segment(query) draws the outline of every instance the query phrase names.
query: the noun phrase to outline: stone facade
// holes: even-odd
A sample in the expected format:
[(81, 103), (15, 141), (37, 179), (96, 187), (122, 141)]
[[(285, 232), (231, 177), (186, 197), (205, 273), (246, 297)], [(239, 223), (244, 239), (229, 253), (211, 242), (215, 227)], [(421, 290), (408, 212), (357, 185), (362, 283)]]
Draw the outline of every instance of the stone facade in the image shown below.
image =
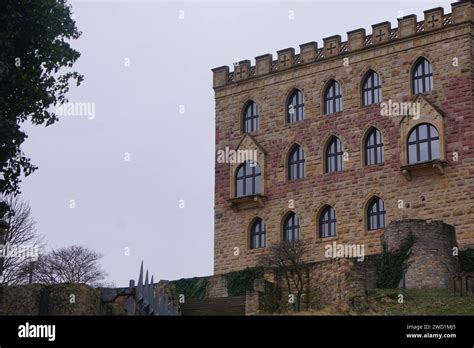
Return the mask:
[[(215, 163), (215, 222), (214, 273), (219, 274), (254, 266), (259, 255), (266, 252), (266, 248), (251, 249), (249, 243), (249, 227), (257, 216), (266, 223), (268, 245), (282, 240), (282, 221), (290, 210), (300, 216), (301, 238), (311, 242), (311, 250), (308, 262), (327, 261), (324, 254), (326, 244), (334, 242), (364, 244), (366, 255), (380, 253), (383, 230), (368, 231), (366, 213), (368, 202), (375, 196), (384, 199), (388, 222), (405, 219), (441, 220), (455, 227), (459, 248), (474, 245), (474, 161), (473, 34), (474, 4), (470, 1), (452, 4), (452, 13), (446, 14), (439, 8), (425, 11), (425, 19), (420, 21), (413, 15), (399, 19), (398, 28), (392, 28), (386, 22), (373, 25), (373, 34), (366, 35), (364, 28), (348, 32), (348, 41), (342, 43), (340, 36), (325, 38), (323, 47), (319, 48), (316, 42), (301, 45), (299, 55), (292, 49), (280, 50), (276, 62), (270, 54), (256, 57), (256, 68), (247, 60), (236, 66), (233, 74), (226, 66), (213, 69), (216, 121), (216, 151), (227, 148), (256, 150), (262, 170), (262, 195), (243, 202), (235, 200), (234, 180), (236, 164)], [(419, 121), (436, 124), (440, 134), (440, 155), (443, 165), (413, 170), (406, 168), (406, 134)], [(362, 106), (361, 90), (363, 78), (371, 68), (381, 76), (382, 102), (418, 102), (421, 106), (420, 119), (381, 115), (381, 105)], [(363, 162), (363, 142), (370, 127), (378, 127), (384, 138), (384, 164), (365, 166)], [(433, 68), (433, 90), (418, 96), (412, 94), (411, 75), (414, 64), (421, 57), (428, 59)], [(342, 172), (324, 173), (324, 156), (326, 145), (332, 134), (340, 138), (348, 158)], [(305, 150), (305, 178), (288, 182), (286, 167), (289, 151), (295, 143)], [(323, 116), (323, 94), (329, 79), (338, 80), (342, 90), (342, 111)], [(320, 238), (317, 231), (319, 213), (327, 204), (335, 208), (337, 219), (337, 236), (328, 238)], [(304, 120), (292, 124), (286, 121), (288, 95), (297, 87), (304, 95)], [(258, 105), (259, 129), (249, 135), (242, 133), (242, 117), (244, 106), (251, 99)]]

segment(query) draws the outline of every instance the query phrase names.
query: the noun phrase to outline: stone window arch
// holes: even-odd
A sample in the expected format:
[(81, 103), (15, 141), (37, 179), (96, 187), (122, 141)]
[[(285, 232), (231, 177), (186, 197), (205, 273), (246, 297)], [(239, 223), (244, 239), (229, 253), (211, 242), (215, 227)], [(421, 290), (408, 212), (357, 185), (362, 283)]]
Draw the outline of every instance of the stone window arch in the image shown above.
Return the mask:
[(319, 230), (318, 235), (319, 233), (319, 238), (323, 238), (332, 237), (336, 236), (336, 222), (337, 224), (336, 216), (336, 212), (334, 208), (330, 205), (326, 205), (322, 210), (319, 216)]
[(251, 133), (257, 131), (259, 127), (259, 117), (257, 105), (253, 100), (248, 100), (245, 105), (242, 117), (242, 132), (245, 133)]
[(252, 221), (250, 228), (250, 249), (254, 249), (265, 248), (266, 246), (266, 233), (267, 231), (265, 222), (259, 216)]
[(409, 133), (407, 139), (407, 154), (408, 164), (411, 164), (429, 161), (440, 158), (440, 139), (438, 131), (435, 126), (429, 123), (421, 123), (412, 128)]
[(283, 240), (289, 242), (300, 240), (301, 236), (301, 228), (299, 216), (295, 213), (293, 212), (289, 212), (285, 217), (283, 223)]
[(365, 75), (363, 80), (362, 87), (362, 106), (366, 106), (380, 103), (382, 99), (381, 90), (381, 81), (379, 75), (373, 70), (369, 70)]
[(290, 94), (287, 100), (286, 110), (287, 116), (287, 122), (292, 123), (304, 120), (304, 98), (303, 94), (300, 90), (295, 88)]
[(385, 228), (387, 222), (385, 204), (381, 198), (376, 196), (376, 197), (371, 198), (367, 206), (367, 212), (366, 210), (367, 218), (367, 230), (373, 230)]
[(324, 93), (324, 114), (329, 114), (338, 112), (342, 111), (342, 92), (340, 84), (335, 79), (331, 79), (326, 86)]
[(433, 89), (433, 69), (431, 64), (425, 57), (420, 57), (415, 63), (413, 68), (411, 77), (412, 79), (412, 88), (413, 94), (420, 94), (428, 92)]
[(246, 161), (239, 166), (236, 171), (235, 178), (235, 191), (236, 197), (242, 197), (252, 195), (261, 194), (261, 171), (260, 167), (258, 163), (253, 161)]
[(380, 164), (384, 163), (384, 141), (383, 136), (379, 129), (375, 127), (371, 127), (364, 138), (364, 165)]
[(305, 154), (303, 148), (296, 143), (291, 149), (289, 153), (287, 166), (288, 168), (288, 180), (296, 180), (301, 179), (305, 177)]

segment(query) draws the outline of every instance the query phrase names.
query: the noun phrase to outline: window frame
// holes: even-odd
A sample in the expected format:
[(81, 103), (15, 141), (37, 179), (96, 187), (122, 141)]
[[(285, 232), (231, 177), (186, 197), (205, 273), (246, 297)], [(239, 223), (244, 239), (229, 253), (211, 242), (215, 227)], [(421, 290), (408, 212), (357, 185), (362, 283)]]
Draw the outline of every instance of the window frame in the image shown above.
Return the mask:
[[(261, 194), (262, 190), (262, 172), (260, 166), (257, 162), (250, 161), (246, 161), (238, 166), (235, 175), (235, 198), (250, 196), (254, 195)], [(251, 184), (252, 182), (252, 189), (250, 193), (246, 193), (247, 178), (252, 178)], [(239, 196), (239, 191), (238, 189), (240, 180), (243, 182), (242, 187), (243, 194)], [(243, 167), (243, 172), (241, 176), (239, 176), (239, 172)], [(258, 191), (257, 188), (257, 178), (259, 179)], [(247, 171), (250, 167), (251, 173), (247, 174)], [(250, 163), (255, 163), (255, 166), (252, 167)], [(258, 167), (258, 173), (256, 172)]]
[[(294, 89), (289, 96), (287, 103), (286, 113), (287, 115), (286, 120), (287, 118), (287, 123), (294, 123), (299, 122), (304, 120), (304, 96), (302, 92), (298, 89)], [(293, 106), (293, 113), (290, 113), (290, 106)]]
[[(242, 133), (251, 133), (255, 132), (259, 130), (259, 119), (258, 106), (253, 100), (246, 102), (242, 116)], [(248, 123), (249, 124), (249, 128), (247, 128)]]
[[(384, 164), (384, 138), (382, 133), (379, 129), (375, 127), (371, 127), (367, 133), (363, 143), (364, 149), (364, 166), (367, 166), (380, 164)], [(373, 145), (369, 144), (371, 137), (373, 137)], [(369, 164), (369, 158), (374, 158), (373, 162)], [(378, 134), (381, 142), (377, 142), (377, 136)], [(379, 148), (380, 149), (380, 157), (379, 155)], [(372, 154), (369, 157), (369, 152)], [(381, 157), (381, 159), (377, 158)]]
[[(362, 85), (362, 105), (365, 106), (376, 105), (382, 102), (382, 91), (380, 77), (378, 73), (371, 69), (365, 76)], [(371, 86), (369, 87), (365, 87), (370, 80)], [(371, 102), (368, 101), (369, 97), (371, 98)], [(378, 101), (375, 101), (376, 97), (377, 96)], [(378, 84), (374, 84), (377, 80)]]
[[(287, 164), (288, 168), (287, 177), (289, 181), (292, 181), (302, 179), (305, 177), (305, 158), (304, 149), (299, 145), (294, 145), (290, 151), (288, 158)], [(294, 166), (296, 169), (296, 175), (294, 178), (292, 174)], [(293, 158), (296, 153), (296, 159)]]
[[(415, 63), (411, 74), (412, 90), (413, 94), (415, 95), (427, 93), (432, 91), (434, 86), (433, 67), (429, 60), (421, 56)], [(418, 72), (418, 69), (421, 65), (421, 75), (417, 76)], [(419, 80), (421, 80), (421, 92), (419, 89)], [(425, 70), (428, 69), (428, 71)]]
[[(408, 133), (406, 141), (407, 147), (407, 162), (409, 165), (427, 162), (434, 160), (439, 160), (441, 157), (441, 141), (438, 129), (430, 123), (419, 123), (411, 128)], [(421, 160), (421, 153), (420, 149), (422, 143), (427, 143), (428, 159), (424, 160)], [(415, 145), (416, 155), (416, 161), (411, 163), (410, 156), (410, 146)], [(420, 139), (420, 131), (419, 131), (422, 126), (427, 126), (427, 137), (424, 139)], [(438, 152), (437, 157), (433, 157), (432, 148), (432, 143), (436, 141), (438, 142)], [(431, 136), (431, 128), (436, 132), (436, 136), (434, 137)], [(415, 141), (410, 141), (411, 136), (415, 131)]]
[[(341, 112), (343, 108), (342, 105), (342, 89), (340, 84), (337, 80), (332, 79), (327, 85), (324, 91), (323, 101), (324, 109), (324, 115), (327, 115), (339, 112)], [(330, 97), (329, 92), (333, 92)]]
[[(261, 249), (266, 247), (266, 235), (267, 231), (265, 222), (260, 218), (259, 217), (253, 221), (251, 225), (250, 232), (250, 249)], [(258, 232), (256, 228), (256, 227), (258, 226)]]
[[(283, 240), (286, 242), (291, 242), (301, 240), (301, 228), (299, 216), (296, 213), (292, 212), (285, 217), (283, 224)], [(290, 239), (287, 237), (291, 235), (292, 238)], [(291, 225), (289, 225), (290, 220), (291, 221)], [(297, 236), (297, 238), (296, 239), (293, 237)]]
[[(337, 217), (335, 209), (332, 206), (328, 205), (323, 208), (320, 214), (318, 223), (319, 229), (318, 234), (319, 238), (328, 238), (337, 236)], [(328, 226), (328, 232), (326, 236), (323, 232), (323, 226)], [(327, 218), (325, 217), (327, 213)]]
[[(333, 136), (329, 141), (326, 146), (325, 151), (325, 173), (329, 173), (340, 172), (344, 170), (343, 158), (344, 154), (344, 147), (342, 141), (337, 136)], [(330, 171), (330, 158), (335, 157), (334, 165), (334, 169)], [(331, 147), (335, 141), (334, 148), (334, 152), (330, 152)], [(337, 150), (339, 143), (340, 145), (340, 151)]]
[[(386, 217), (387, 212), (385, 206), (384, 200), (379, 197), (373, 197), (369, 202), (366, 213), (367, 223), (367, 230), (372, 231), (380, 229), (384, 229), (387, 225), (387, 215)], [(376, 221), (375, 227), (372, 223), (372, 220), (373, 216)], [(374, 207), (376, 208), (374, 212)], [(380, 205), (381, 202), (381, 207)]]

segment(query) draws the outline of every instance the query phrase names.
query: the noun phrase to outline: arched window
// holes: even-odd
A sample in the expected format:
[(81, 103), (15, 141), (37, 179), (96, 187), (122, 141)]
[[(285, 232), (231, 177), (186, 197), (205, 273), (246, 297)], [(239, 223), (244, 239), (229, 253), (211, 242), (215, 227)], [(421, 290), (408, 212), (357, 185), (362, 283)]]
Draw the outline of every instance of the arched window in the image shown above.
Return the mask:
[(298, 216), (294, 213), (290, 213), (286, 218), (284, 222), (283, 235), (285, 241), (290, 241), (288, 242), (296, 241), (300, 239), (300, 225)]
[(319, 219), (319, 234), (320, 238), (322, 238), (331, 237), (336, 235), (336, 214), (334, 208), (330, 206), (327, 206), (322, 212)]
[(238, 197), (257, 194), (261, 192), (261, 172), (260, 167), (257, 162), (251, 161), (247, 161), (240, 165), (236, 173), (236, 196)]
[(386, 225), (386, 212), (383, 200), (377, 197), (370, 202), (367, 210), (367, 214), (368, 230), (372, 230), (384, 228)]
[(324, 114), (328, 114), (338, 112), (342, 110), (342, 97), (340, 85), (336, 80), (332, 80), (328, 85), (325, 91), (324, 98)]
[(343, 149), (341, 141), (337, 137), (333, 137), (327, 146), (326, 151), (326, 173), (329, 173), (343, 170)]
[(410, 131), (407, 144), (408, 148), (408, 162), (409, 164), (427, 161), (440, 158), (440, 152), (439, 135), (437, 129), (431, 124), (424, 123), (416, 126)]
[(370, 165), (384, 163), (384, 150), (383, 137), (380, 131), (376, 128), (372, 128), (368, 134), (365, 140), (365, 165)]
[(246, 133), (250, 133), (255, 131), (258, 130), (259, 124), (259, 117), (256, 103), (252, 101), (251, 101), (249, 102), (248, 102), (245, 108), (243, 116), (243, 132)]
[(291, 123), (303, 120), (304, 118), (304, 101), (302, 92), (299, 90), (294, 90), (292, 94), (290, 96), (288, 102), (287, 108), (288, 112), (287, 115), (287, 119), (288, 123)]
[(256, 219), (252, 225), (251, 229), (250, 242), (250, 248), (252, 249), (263, 248), (266, 246), (266, 226), (262, 219), (258, 218), (259, 219)]
[(415, 94), (424, 93), (432, 90), (433, 86), (433, 72), (431, 63), (425, 58), (422, 58), (417, 61), (413, 70), (412, 80), (413, 82), (413, 93)]
[(305, 163), (304, 152), (303, 148), (297, 145), (293, 149), (290, 154), (288, 161), (288, 180), (294, 180), (304, 178), (305, 174)]
[(363, 106), (380, 103), (381, 99), (381, 87), (379, 75), (375, 71), (370, 71), (366, 76), (363, 85)]

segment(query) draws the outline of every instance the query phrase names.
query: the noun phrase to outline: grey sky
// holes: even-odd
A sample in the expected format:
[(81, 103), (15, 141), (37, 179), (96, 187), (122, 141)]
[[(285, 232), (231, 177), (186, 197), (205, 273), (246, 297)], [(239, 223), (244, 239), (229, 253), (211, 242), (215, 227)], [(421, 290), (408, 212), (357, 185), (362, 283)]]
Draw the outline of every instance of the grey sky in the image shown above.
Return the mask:
[[(137, 277), (141, 259), (157, 279), (172, 279), (212, 274), (213, 258), (214, 122), (214, 105), (211, 68), (223, 65), (232, 65), (234, 58), (254, 60), (255, 56), (272, 52), (275, 60), (277, 50), (293, 46), (299, 52), (299, 44), (315, 41), (322, 46), (322, 38), (338, 34), (346, 41), (346, 31), (364, 27), (369, 34), (372, 24), (390, 20), (395, 28), (400, 9), (406, 15), (413, 13), (421, 20), (425, 9), (441, 6), (449, 13), (451, 1), (302, 1), (292, 2), (276, 1), (212, 2), (130, 1), (72, 1), (78, 28), (84, 33), (73, 45), (82, 55), (74, 68), (86, 77), (80, 88), (72, 88), (69, 94), (70, 102), (95, 102), (95, 118), (64, 116), (56, 125), (46, 128), (27, 127), (29, 138), (22, 149), (40, 169), (23, 181), (23, 197), (30, 201), (39, 232), (45, 235), (51, 248), (80, 243), (105, 254), (102, 264), (116, 286), (126, 286), (129, 279)], [(76, 208), (70, 209), (70, 200), (76, 200)], [(130, 256), (125, 255), (125, 247), (130, 247)], [(179, 207), (180, 199), (184, 200), (184, 210)], [(180, 105), (184, 105), (184, 114), (180, 114)], [(131, 161), (124, 161), (127, 151)], [(295, 19), (289, 19), (292, 10)]]

